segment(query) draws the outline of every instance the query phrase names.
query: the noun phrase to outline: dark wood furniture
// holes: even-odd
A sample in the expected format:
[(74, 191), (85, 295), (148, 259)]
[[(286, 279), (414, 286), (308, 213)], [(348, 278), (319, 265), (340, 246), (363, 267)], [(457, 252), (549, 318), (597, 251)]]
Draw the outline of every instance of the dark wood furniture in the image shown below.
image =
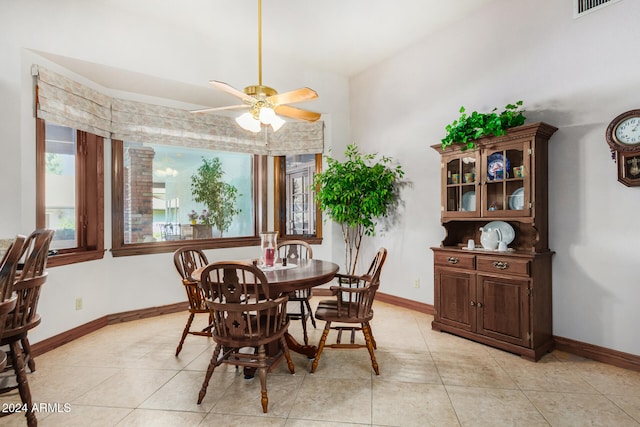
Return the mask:
[[(52, 240), (54, 235), (54, 230), (48, 229), (35, 229), (27, 238), (24, 243), (21, 257), (23, 264), (18, 266), (18, 270), (16, 273), (17, 280), (24, 280), (44, 275), (47, 266), (49, 249)], [(26, 331), (21, 338), (22, 350), (24, 354), (24, 360), (27, 364), (31, 373), (36, 371), (35, 359), (32, 357), (30, 343)], [(29, 329), (36, 327), (40, 322), (40, 316), (35, 312), (39, 296), (39, 290), (33, 293), (32, 297), (35, 301), (26, 303), (32, 307), (33, 313), (23, 314), (25, 316), (34, 316), (26, 328)], [(19, 299), (17, 307), (21, 307), (21, 303)]]
[[(26, 408), (24, 412), (29, 427), (37, 426), (37, 421), (33, 408), (33, 404), (25, 368), (26, 350), (24, 355), (21, 346), (26, 338), (28, 331), (39, 324), (41, 319), (37, 312), (37, 305), (42, 285), (46, 282), (48, 272), (38, 276), (18, 279), (14, 284), (13, 289), (17, 296), (16, 308), (7, 315), (5, 329), (0, 340), (0, 346), (9, 345), (9, 353), (8, 357), (11, 367), (15, 374), (17, 385), (0, 389), (0, 395), (18, 388), (23, 406)], [(11, 413), (2, 411), (0, 418)]]
[[(309, 299), (311, 296), (311, 288), (304, 288), (289, 293), (288, 315), (290, 320), (299, 320), (302, 322), (304, 342), (308, 346), (307, 321), (310, 317), (314, 329), (316, 325)], [(313, 259), (313, 252), (311, 247), (306, 241), (300, 240), (285, 240), (278, 243), (276, 249), (276, 258), (283, 260), (282, 263), (294, 264), (298, 263), (300, 259)]]
[[(14, 294), (11, 298), (0, 301), (0, 338), (4, 332), (6, 325), (6, 318), (9, 312), (13, 311), (15, 309), (17, 301), (17, 295)], [(4, 370), (7, 365), (7, 356), (5, 352), (0, 349), (0, 372), (4, 371)]]
[(608, 126), (605, 134), (606, 140), (610, 148), (613, 157), (617, 164), (618, 177), (618, 181), (627, 186), (640, 186), (640, 109), (635, 109), (623, 113), (614, 118)]
[[(188, 247), (183, 247), (175, 251), (173, 259), (175, 267), (182, 280), (183, 285), (189, 302), (189, 315), (179, 343), (176, 349), (175, 355), (178, 356), (182, 348), (187, 335), (190, 334), (198, 336), (202, 336), (211, 337), (211, 319), (209, 315), (209, 310), (205, 302), (205, 296), (202, 289), (196, 280), (191, 277), (192, 274), (196, 269), (205, 267), (209, 263), (206, 256), (202, 250)], [(206, 314), (209, 318), (209, 326), (199, 331), (192, 331), (191, 326), (196, 314)]]
[[(275, 297), (283, 295), (301, 289), (310, 288), (330, 282), (339, 270), (339, 266), (332, 262), (315, 259), (308, 260), (299, 260), (295, 268), (279, 269), (269, 269), (263, 272), (268, 279), (270, 296)], [(316, 345), (301, 345), (291, 334), (286, 333), (285, 338), (291, 351), (293, 351), (311, 358), (315, 357), (317, 350)], [(200, 282), (201, 275), (203, 268), (194, 271), (192, 277)]]
[[(17, 294), (13, 293), (13, 287), (15, 279), (15, 275), (23, 248), (25, 241), (25, 236), (18, 235), (7, 250), (0, 263), (0, 340), (3, 335), (6, 325), (6, 318), (9, 312), (13, 311), (17, 302)], [(0, 373), (5, 369), (7, 361), (7, 357), (5, 353), (0, 350)]]
[[(434, 313), (433, 329), (455, 334), (520, 355), (528, 360), (537, 360), (552, 348), (552, 313), (551, 260), (553, 253), (548, 246), (547, 170), (548, 158), (548, 141), (557, 128), (544, 123), (535, 123), (510, 129), (505, 136), (480, 138), (476, 150), (461, 151), (458, 147), (443, 149), (439, 144), (432, 147), (441, 153), (442, 187), (441, 222), (447, 234), (439, 247), (434, 247)], [(465, 249), (469, 239), (480, 242), (480, 227), (491, 221), (505, 221), (515, 230), (515, 237), (508, 251), (492, 251), (477, 247), (473, 250)]]
[(10, 298), (13, 291), (13, 286), (19, 261), (23, 253), (23, 249), (25, 241), (25, 237), (21, 235), (17, 235), (15, 239), (5, 253), (0, 263), (0, 301), (2, 301)]
[[(366, 274), (360, 276), (337, 274), (339, 285), (329, 287), (336, 298), (320, 302), (316, 311), (316, 319), (325, 321), (325, 327), (318, 346), (318, 350), (310, 371), (314, 373), (317, 368), (322, 353), (325, 347), (336, 348), (359, 348), (366, 347), (369, 353), (373, 369), (379, 376), (379, 367), (375, 357), (374, 350), (377, 346), (371, 330), (370, 322), (374, 314), (372, 307), (376, 292), (379, 287), (381, 271), (387, 256), (386, 248), (381, 248), (374, 258)], [(338, 334), (335, 344), (325, 344), (330, 330), (336, 330)], [(365, 341), (364, 345), (355, 343), (355, 331), (362, 331)], [(351, 338), (349, 343), (342, 343), (341, 338), (343, 331), (349, 331)]]
[[(261, 402), (264, 414), (268, 412), (268, 399), (266, 383), (268, 373), (284, 358), (287, 362), (289, 370), (293, 375), (295, 370), (284, 335), (290, 323), (286, 314), (287, 294), (272, 298), (266, 276), (259, 268), (248, 262), (220, 262), (208, 265), (202, 272), (200, 282), (207, 295), (206, 303), (210, 310), (213, 321), (213, 338), (216, 344), (198, 399), (198, 405), (203, 401), (211, 377), (216, 367), (224, 363), (244, 367), (257, 368), (261, 385)], [(266, 347), (271, 343), (278, 343), (278, 352), (267, 354)], [(257, 352), (241, 351), (247, 348), (256, 348)]]

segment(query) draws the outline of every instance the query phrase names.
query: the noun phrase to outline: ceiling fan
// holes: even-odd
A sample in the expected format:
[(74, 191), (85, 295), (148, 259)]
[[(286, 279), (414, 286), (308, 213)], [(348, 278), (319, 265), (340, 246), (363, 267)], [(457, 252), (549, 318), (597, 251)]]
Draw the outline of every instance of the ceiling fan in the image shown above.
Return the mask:
[(212, 80), (209, 83), (212, 87), (240, 98), (243, 104), (212, 108), (208, 108), (191, 111), (195, 113), (201, 113), (224, 110), (247, 109), (250, 111), (235, 119), (237, 123), (244, 129), (254, 132), (260, 132), (262, 124), (271, 125), (275, 132), (286, 122), (277, 115), (312, 122), (318, 120), (322, 114), (287, 105), (294, 103), (310, 100), (319, 97), (315, 91), (306, 87), (280, 94), (274, 89), (262, 84), (262, 8), (261, 4), (262, 0), (258, 0), (258, 84), (245, 87), (243, 92), (223, 82)]

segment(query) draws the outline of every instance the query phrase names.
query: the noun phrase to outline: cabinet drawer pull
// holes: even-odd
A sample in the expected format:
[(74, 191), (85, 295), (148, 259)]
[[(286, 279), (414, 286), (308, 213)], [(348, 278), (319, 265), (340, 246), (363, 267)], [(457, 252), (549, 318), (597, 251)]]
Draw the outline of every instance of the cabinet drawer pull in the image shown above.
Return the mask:
[(457, 264), (459, 261), (459, 259), (455, 257), (448, 257), (448, 262), (452, 264)]
[(494, 260), (493, 265), (496, 269), (504, 270), (508, 268), (508, 264), (507, 262), (499, 261), (495, 261)]

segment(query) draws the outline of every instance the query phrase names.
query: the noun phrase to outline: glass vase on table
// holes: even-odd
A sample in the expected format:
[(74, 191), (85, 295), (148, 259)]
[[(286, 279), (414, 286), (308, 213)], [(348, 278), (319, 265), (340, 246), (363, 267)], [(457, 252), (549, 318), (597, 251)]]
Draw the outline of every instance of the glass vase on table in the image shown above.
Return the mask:
[(261, 238), (261, 254), (264, 266), (269, 267), (273, 267), (275, 262), (275, 254), (277, 242), (277, 232), (265, 232), (260, 234)]

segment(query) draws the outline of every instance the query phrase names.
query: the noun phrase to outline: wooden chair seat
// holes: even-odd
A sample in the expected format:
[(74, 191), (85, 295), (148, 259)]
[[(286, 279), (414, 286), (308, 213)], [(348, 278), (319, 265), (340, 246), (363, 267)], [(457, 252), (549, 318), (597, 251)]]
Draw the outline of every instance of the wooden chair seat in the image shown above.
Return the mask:
[[(316, 370), (325, 347), (334, 348), (359, 348), (366, 347), (370, 355), (372, 366), (377, 376), (379, 373), (379, 368), (374, 351), (377, 346), (371, 329), (370, 322), (373, 318), (374, 313), (372, 307), (375, 296), (380, 283), (380, 275), (382, 267), (386, 259), (387, 250), (382, 247), (375, 256), (367, 273), (361, 276), (336, 274), (339, 285), (330, 287), (335, 299), (322, 301), (316, 309), (315, 316), (318, 320), (325, 320), (325, 326), (318, 347), (317, 353), (311, 368), (312, 374)], [(335, 344), (326, 344), (330, 330), (338, 331)], [(359, 344), (355, 342), (355, 333), (360, 330), (364, 336), (365, 344)], [(345, 331), (350, 333), (350, 343), (342, 343), (342, 336)]]
[[(202, 272), (200, 284), (207, 296), (206, 302), (213, 320), (213, 336), (216, 346), (209, 364), (198, 398), (199, 405), (206, 395), (209, 382), (216, 367), (224, 363), (249, 368), (257, 368), (261, 385), (261, 401), (263, 412), (268, 412), (268, 400), (266, 382), (268, 373), (284, 358), (287, 362), (289, 370), (293, 374), (295, 370), (284, 335), (289, 325), (286, 309), (288, 295), (270, 299), (267, 280), (263, 272), (251, 263), (235, 262), (220, 262), (208, 265)], [(278, 351), (267, 355), (266, 346), (273, 347), (271, 343), (277, 344)], [(245, 348), (258, 349), (252, 353), (246, 353)]]
[[(361, 315), (358, 314), (358, 308), (362, 305), (358, 302), (346, 302), (338, 306), (337, 302), (333, 307), (327, 305), (316, 308), (316, 318), (319, 320), (336, 319), (343, 323), (360, 323), (364, 321), (370, 321), (373, 317), (373, 310), (370, 311)], [(339, 321), (337, 320), (331, 320), (334, 321)]]

